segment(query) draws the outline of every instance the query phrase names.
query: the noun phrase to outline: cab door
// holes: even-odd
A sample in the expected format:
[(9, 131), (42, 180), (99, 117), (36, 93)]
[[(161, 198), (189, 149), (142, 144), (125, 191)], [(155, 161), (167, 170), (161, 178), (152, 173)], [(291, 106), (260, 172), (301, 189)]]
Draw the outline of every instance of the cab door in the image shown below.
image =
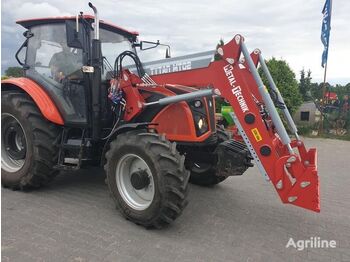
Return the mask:
[(28, 43), (26, 61), (26, 76), (41, 85), (47, 92), (54, 101), (63, 117), (66, 126), (83, 127), (87, 125), (88, 118), (87, 113), (87, 95), (86, 81), (82, 69), (84, 57), (83, 46), (70, 46), (67, 40), (67, 33), (68, 27), (64, 21), (58, 23), (37, 25), (33, 26), (30, 30), (33, 36), (29, 39)]

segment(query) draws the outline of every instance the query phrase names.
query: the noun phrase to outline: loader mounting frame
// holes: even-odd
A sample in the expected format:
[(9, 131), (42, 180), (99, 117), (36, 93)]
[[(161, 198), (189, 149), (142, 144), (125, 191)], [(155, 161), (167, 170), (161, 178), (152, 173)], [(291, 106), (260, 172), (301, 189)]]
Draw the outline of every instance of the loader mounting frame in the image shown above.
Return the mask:
[[(234, 109), (231, 116), (236, 125), (259, 169), (263, 176), (273, 184), (283, 203), (287, 203), (302, 207), (316, 212), (320, 212), (319, 195), (319, 184), (317, 170), (317, 151), (313, 148), (307, 150), (297, 133), (297, 129), (279, 91), (274, 82), (262, 56), (261, 52), (257, 49), (250, 55), (241, 35), (236, 35), (232, 40), (217, 50), (222, 59), (210, 63), (208, 67), (178, 72), (151, 76), (158, 85), (185, 85), (195, 87), (208, 87), (210, 88), (174, 97), (168, 97), (152, 104), (143, 104), (150, 107), (154, 104), (184, 101), (196, 97), (218, 95), (226, 99)], [(260, 64), (268, 80), (270, 88), (277, 98), (272, 99), (266, 87), (263, 83), (256, 68)], [(292, 141), (283, 124), (276, 107), (280, 108), (288, 124), (289, 128), (296, 138)], [(261, 114), (261, 107), (268, 111), (268, 116)]]

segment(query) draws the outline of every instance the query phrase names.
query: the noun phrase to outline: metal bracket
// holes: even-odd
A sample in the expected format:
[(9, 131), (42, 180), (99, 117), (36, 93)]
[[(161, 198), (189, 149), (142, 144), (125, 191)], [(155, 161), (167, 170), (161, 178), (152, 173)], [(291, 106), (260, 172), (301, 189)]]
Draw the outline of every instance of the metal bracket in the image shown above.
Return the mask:
[(82, 72), (85, 73), (94, 73), (94, 67), (90, 66), (83, 66), (82, 68)]
[(264, 177), (266, 181), (270, 181), (270, 179), (268, 176), (266, 171), (253, 147), (246, 134), (243, 128), (235, 114), (232, 112), (229, 113), (238, 129), (251, 154), (251, 155), (255, 161), (256, 164), (260, 172)]

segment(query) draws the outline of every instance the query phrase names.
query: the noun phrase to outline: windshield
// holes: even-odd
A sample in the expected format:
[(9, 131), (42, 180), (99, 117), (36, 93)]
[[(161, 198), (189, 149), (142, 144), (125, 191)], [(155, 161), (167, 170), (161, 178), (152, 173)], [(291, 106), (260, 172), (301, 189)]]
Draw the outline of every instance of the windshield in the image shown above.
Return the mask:
[[(135, 52), (129, 39), (117, 33), (113, 32), (104, 29), (100, 29), (100, 39), (101, 43), (102, 55), (108, 62), (114, 68), (114, 64), (115, 60), (119, 54), (125, 51), (130, 51)], [(109, 72), (113, 70), (113, 68), (108, 68), (109, 67), (105, 64), (104, 72), (103, 77), (106, 78), (106, 76)], [(123, 62), (124, 67), (125, 66), (129, 65), (134, 62), (130, 59), (125, 58), (127, 59), (123, 60)]]

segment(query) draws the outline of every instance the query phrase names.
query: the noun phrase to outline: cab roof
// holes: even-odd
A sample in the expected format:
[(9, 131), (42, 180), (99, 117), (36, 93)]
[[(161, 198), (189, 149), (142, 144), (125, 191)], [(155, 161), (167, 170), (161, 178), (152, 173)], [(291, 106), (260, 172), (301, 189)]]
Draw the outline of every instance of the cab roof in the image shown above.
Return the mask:
[[(34, 26), (39, 25), (48, 24), (59, 23), (63, 22), (67, 20), (74, 20), (77, 18), (74, 16), (65, 16), (63, 17), (54, 17), (42, 18), (30, 19), (20, 20), (16, 21), (16, 23), (22, 25), (24, 28), (29, 29)], [(100, 20), (100, 28), (115, 32), (131, 38), (135, 40), (139, 33), (135, 31), (130, 31), (123, 28), (107, 22)], [(84, 19), (92, 23), (94, 20), (94, 16), (90, 15), (83, 15)]]

